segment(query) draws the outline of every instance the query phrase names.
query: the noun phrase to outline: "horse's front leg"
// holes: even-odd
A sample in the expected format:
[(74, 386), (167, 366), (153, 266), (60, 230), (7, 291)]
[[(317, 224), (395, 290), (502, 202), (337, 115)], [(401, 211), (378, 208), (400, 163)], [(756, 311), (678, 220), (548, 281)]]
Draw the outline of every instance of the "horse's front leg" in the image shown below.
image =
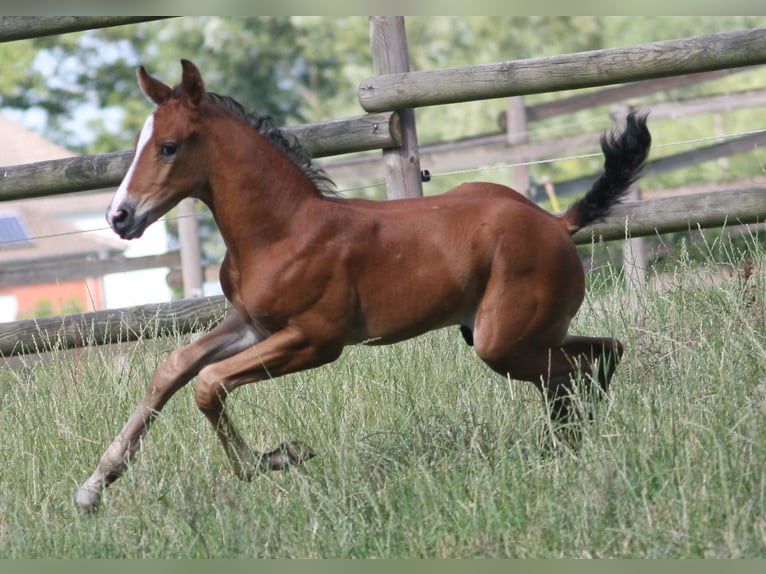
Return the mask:
[(199, 408), (207, 417), (217, 434), (237, 476), (244, 480), (250, 480), (255, 473), (265, 470), (280, 470), (292, 465), (306, 461), (314, 456), (314, 451), (309, 447), (296, 441), (282, 443), (277, 449), (267, 452), (258, 452), (250, 449), (233, 424), (225, 409), (225, 400), (232, 390), (242, 385), (318, 366), (335, 360), (340, 354), (343, 345), (324, 345), (318, 346), (295, 328), (287, 328), (273, 334), (258, 344), (226, 359), (209, 365), (200, 372), (195, 391), (195, 399)]
[(237, 353), (243, 349), (254, 345), (263, 337), (243, 321), (235, 311), (215, 328), (195, 342), (172, 353), (156, 372), (141, 401), (119, 433), (103, 454), (95, 470), (76, 492), (75, 503), (84, 510), (93, 510), (98, 506), (104, 489), (122, 475), (153, 421), (172, 395), (192, 379), (206, 365)]

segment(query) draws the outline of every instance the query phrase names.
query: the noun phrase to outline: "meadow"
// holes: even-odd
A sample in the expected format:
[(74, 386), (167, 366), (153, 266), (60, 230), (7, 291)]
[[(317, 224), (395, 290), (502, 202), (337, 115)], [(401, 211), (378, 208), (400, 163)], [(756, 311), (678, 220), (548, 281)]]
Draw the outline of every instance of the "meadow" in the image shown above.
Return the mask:
[(629, 295), (619, 269), (608, 265), (589, 273), (589, 294), (571, 329), (577, 334), (612, 334), (624, 341), (627, 351), (607, 400), (596, 403), (596, 421), (585, 427), (579, 449), (546, 449), (547, 420), (541, 399), (531, 385), (498, 377), (482, 364), (453, 328), (390, 347), (350, 347), (335, 364), (239, 389), (227, 403), (240, 427), (255, 448), (272, 448), (285, 439), (300, 439), (314, 447), (319, 456), (300, 467), (242, 482), (232, 475), (219, 443), (195, 405), (191, 386), (181, 390), (163, 411), (126, 475), (108, 489), (99, 512), (85, 515), (74, 507), (72, 496), (136, 404), (157, 365), (184, 337), (140, 341), (120, 347), (55, 352), (46, 361), (28, 355), (0, 372), (0, 558), (216, 558), (220, 557), (335, 558), (587, 558), (766, 557), (766, 274), (763, 250), (753, 238), (740, 245), (725, 239), (703, 242), (704, 262), (695, 262), (684, 245), (664, 266), (662, 287)]

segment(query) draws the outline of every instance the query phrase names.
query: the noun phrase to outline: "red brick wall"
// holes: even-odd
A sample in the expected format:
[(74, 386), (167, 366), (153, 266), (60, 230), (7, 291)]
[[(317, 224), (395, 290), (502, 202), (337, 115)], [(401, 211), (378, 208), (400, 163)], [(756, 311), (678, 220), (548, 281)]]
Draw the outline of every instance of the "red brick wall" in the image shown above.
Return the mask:
[(104, 309), (104, 295), (101, 280), (96, 277), (82, 280), (54, 284), (26, 286), (7, 289), (0, 288), (0, 295), (14, 295), (18, 305), (17, 319), (25, 319), (42, 316), (56, 315)]

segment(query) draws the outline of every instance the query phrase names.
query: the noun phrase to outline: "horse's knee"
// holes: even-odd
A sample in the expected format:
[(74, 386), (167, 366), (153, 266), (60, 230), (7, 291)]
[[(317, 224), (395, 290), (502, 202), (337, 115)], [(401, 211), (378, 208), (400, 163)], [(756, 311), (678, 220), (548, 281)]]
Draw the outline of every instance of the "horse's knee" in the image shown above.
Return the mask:
[(514, 363), (514, 343), (497, 334), (495, 330), (487, 327), (471, 329), (461, 326), (461, 332), (466, 342), (472, 345), (477, 356), (492, 369), (499, 373), (506, 375), (509, 367)]
[(151, 392), (155, 393), (159, 392), (161, 393), (171, 388), (175, 388), (181, 381), (188, 381), (184, 367), (182, 356), (182, 349), (178, 349), (173, 352), (158, 366), (152, 379)]
[(220, 394), (222, 390), (220, 379), (215, 374), (214, 370), (209, 366), (202, 369), (199, 374), (195, 388), (194, 397), (198, 408), (204, 413), (220, 409), (222, 401)]
[(571, 366), (572, 374), (578, 373), (584, 377), (598, 383), (603, 391), (607, 392), (612, 377), (624, 353), (624, 346), (619, 340), (611, 338), (599, 338), (570, 336), (565, 341), (561, 349)]

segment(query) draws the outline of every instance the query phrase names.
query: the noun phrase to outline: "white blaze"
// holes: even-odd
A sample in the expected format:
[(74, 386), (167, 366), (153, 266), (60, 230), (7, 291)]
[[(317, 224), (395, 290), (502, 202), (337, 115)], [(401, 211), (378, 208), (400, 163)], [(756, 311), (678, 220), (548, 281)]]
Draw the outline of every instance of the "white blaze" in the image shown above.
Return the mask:
[(128, 187), (134, 173), (137, 162), (144, 149), (151, 138), (153, 130), (153, 113), (147, 117), (147, 118), (141, 130), (133, 159), (126, 174), (116, 192), (110, 204), (107, 218), (110, 222), (117, 213), (128, 194)]

